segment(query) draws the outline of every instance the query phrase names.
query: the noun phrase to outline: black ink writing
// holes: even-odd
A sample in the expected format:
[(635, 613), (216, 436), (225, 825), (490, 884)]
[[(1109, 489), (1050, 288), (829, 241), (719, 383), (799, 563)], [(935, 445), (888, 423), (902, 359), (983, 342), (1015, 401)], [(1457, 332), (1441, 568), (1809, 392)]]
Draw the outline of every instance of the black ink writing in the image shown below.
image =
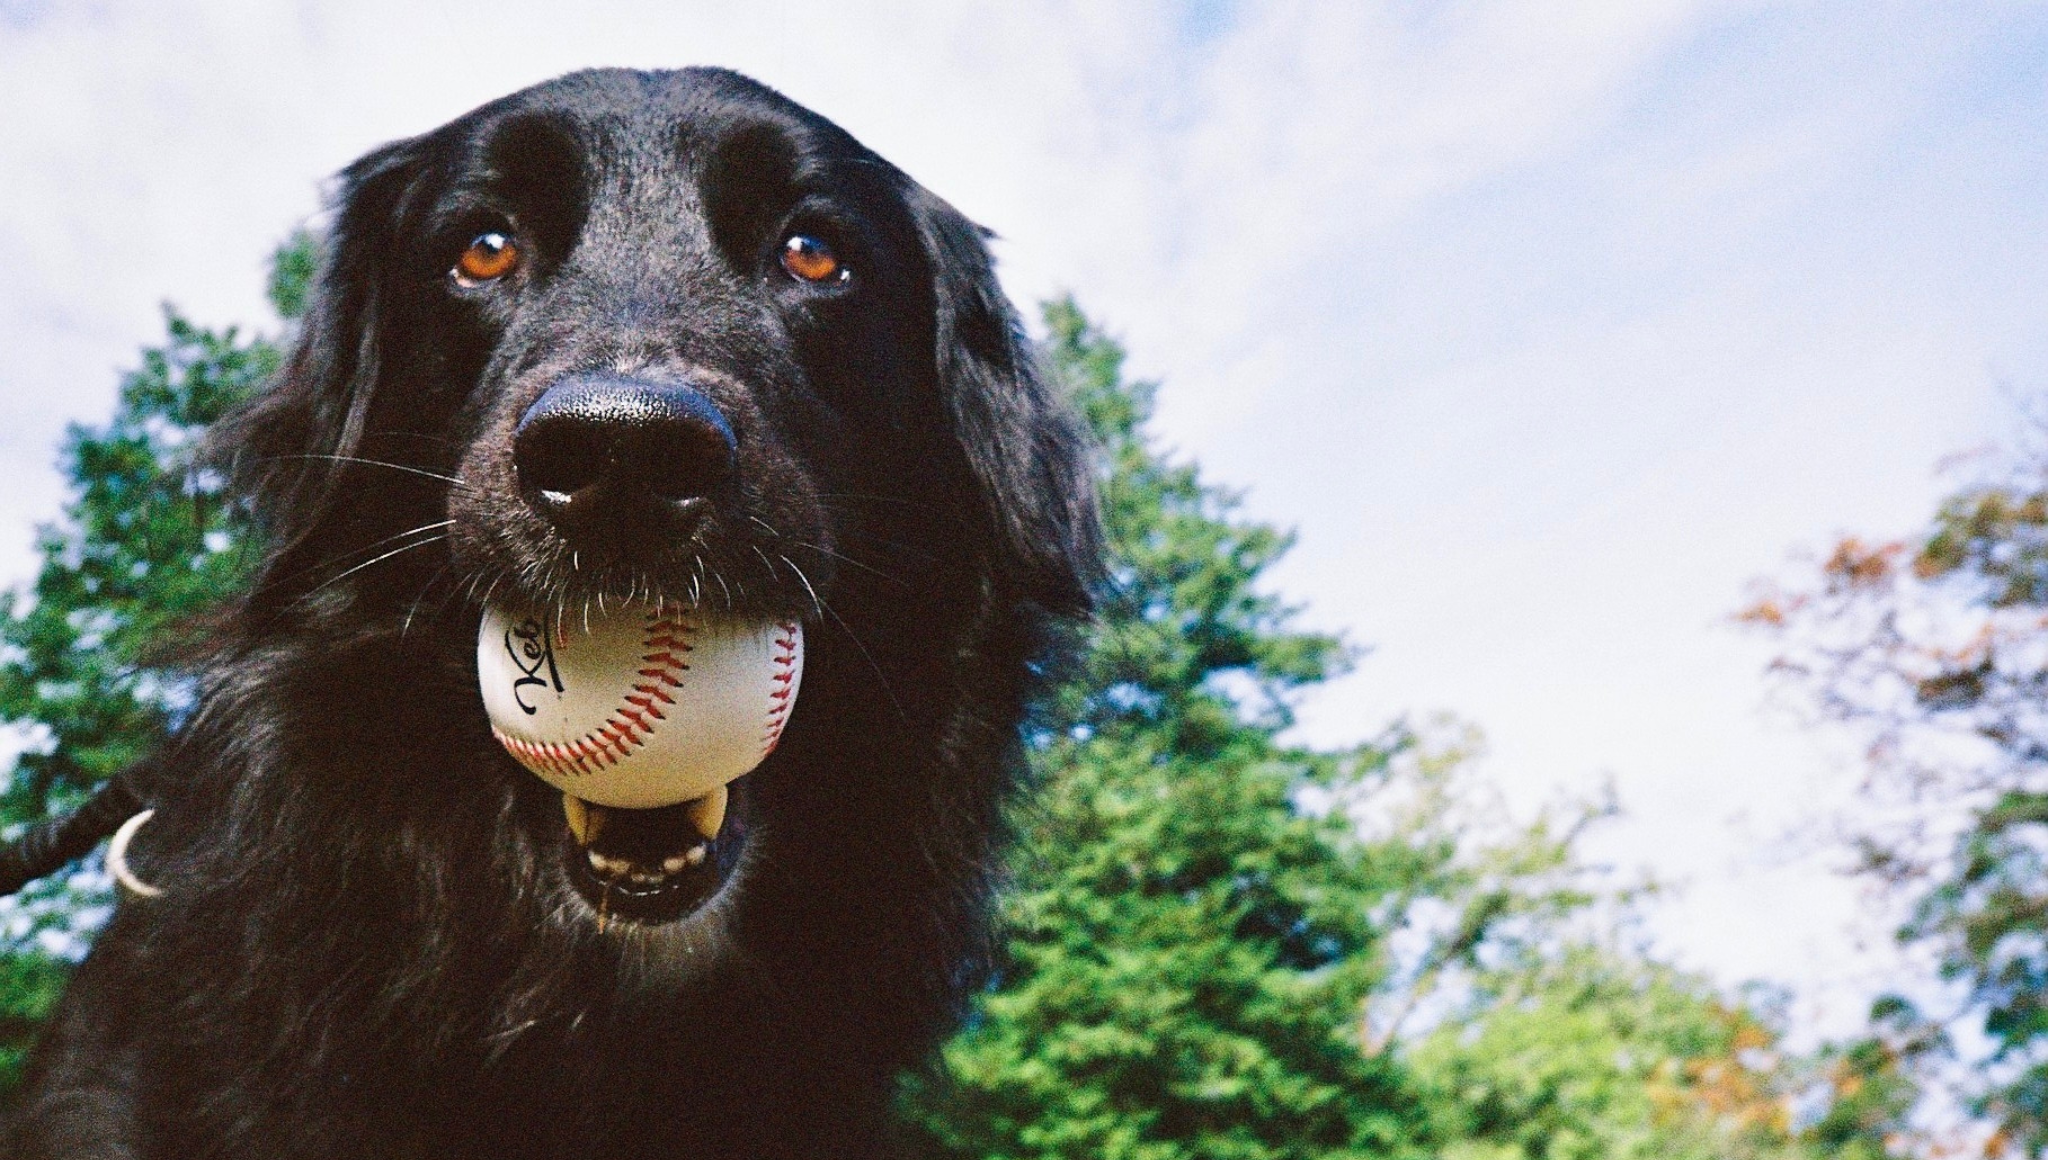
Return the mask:
[[(513, 682), (513, 692), (516, 704), (529, 716), (537, 714), (537, 705), (528, 704), (526, 691), (529, 686), (553, 687), (557, 695), (565, 691), (557, 668), (549, 635), (544, 625), (536, 618), (526, 618), (505, 633), (504, 644), (521, 676)], [(539, 675), (544, 667), (546, 671), (546, 677)]]

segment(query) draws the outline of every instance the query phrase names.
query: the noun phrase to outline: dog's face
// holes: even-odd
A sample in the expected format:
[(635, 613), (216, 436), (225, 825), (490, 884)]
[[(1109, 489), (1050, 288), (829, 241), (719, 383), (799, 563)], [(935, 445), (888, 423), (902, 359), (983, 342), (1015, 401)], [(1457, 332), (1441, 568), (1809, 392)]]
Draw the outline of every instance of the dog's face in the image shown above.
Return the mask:
[(445, 373), (466, 392), (466, 450), (455, 473), (467, 483), (451, 505), (456, 551), (466, 570), (519, 590), (513, 595), (551, 608), (648, 593), (759, 615), (815, 613), (841, 562), (827, 500), (937, 482), (914, 459), (941, 450), (931, 437), (945, 426), (931, 358), (935, 315), (931, 272), (901, 180), (824, 123), (748, 93), (741, 101), (704, 84), (649, 102), (636, 92), (615, 103), (572, 91), (519, 102), (451, 132), (465, 156), (408, 233), (423, 285), (418, 322), (451, 361)]
[[(1081, 609), (1092, 547), (1085, 465), (1069, 425), (1034, 375), (976, 227), (830, 123), (729, 72), (666, 73), (585, 72), (511, 96), (427, 135), (378, 150), (348, 170), (315, 311), (283, 383), (236, 430), (276, 547), (256, 604), (284, 621), (412, 617), (424, 601), (469, 608), (490, 600), (564, 612), (631, 598), (685, 602), (752, 616), (794, 616), (857, 641), (861, 609), (919, 610), (973, 597), (993, 608)], [(613, 812), (587, 851), (559, 817), (530, 834), (534, 847), (564, 852), (564, 872), (594, 910), (652, 925), (688, 916), (740, 874), (751, 807), (743, 791), (705, 859), (672, 869), (700, 841), (687, 808)]]

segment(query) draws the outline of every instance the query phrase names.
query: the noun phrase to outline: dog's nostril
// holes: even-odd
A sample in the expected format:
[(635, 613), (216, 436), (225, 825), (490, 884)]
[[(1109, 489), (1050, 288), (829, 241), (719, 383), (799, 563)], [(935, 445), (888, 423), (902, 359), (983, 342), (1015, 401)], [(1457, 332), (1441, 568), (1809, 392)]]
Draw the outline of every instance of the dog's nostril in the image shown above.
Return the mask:
[(613, 507), (649, 497), (681, 501), (709, 494), (731, 473), (737, 443), (729, 424), (709, 399), (691, 387), (585, 374), (567, 378), (550, 387), (522, 416), (515, 431), (514, 462), (523, 489), (537, 494), (549, 510), (573, 502)]
[(611, 449), (606, 443), (592, 436), (598, 433), (566, 423), (542, 423), (521, 431), (515, 447), (515, 463), (523, 487), (567, 496), (600, 480), (611, 454)]
[(648, 492), (666, 499), (683, 499), (707, 494), (726, 478), (731, 469), (734, 448), (731, 433), (721, 420), (715, 425), (694, 422), (670, 423), (649, 430), (630, 442), (629, 459), (641, 469), (637, 477)]

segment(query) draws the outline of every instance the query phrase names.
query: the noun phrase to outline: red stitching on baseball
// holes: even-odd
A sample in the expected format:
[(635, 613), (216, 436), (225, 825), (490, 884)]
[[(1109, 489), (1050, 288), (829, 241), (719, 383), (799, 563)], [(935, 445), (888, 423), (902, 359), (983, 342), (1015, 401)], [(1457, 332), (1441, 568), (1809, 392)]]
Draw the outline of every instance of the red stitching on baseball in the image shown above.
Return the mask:
[(625, 704), (590, 732), (566, 742), (539, 742), (511, 736), (493, 724), (492, 733), (508, 751), (532, 764), (539, 764), (558, 777), (595, 773), (616, 764), (645, 743), (653, 731), (647, 717), (665, 721), (665, 714), (653, 704), (656, 700), (672, 706), (676, 702), (655, 681), (674, 689), (682, 686), (681, 674), (690, 667), (677, 653), (693, 651), (689, 638), (697, 629), (679, 610), (671, 620), (653, 613), (643, 637), (642, 669), (635, 674), (648, 679), (632, 687), (640, 696), (626, 696)]
[(778, 635), (772, 643), (771, 663), (779, 670), (770, 677), (779, 687), (771, 692), (769, 711), (763, 738), (761, 755), (763, 760), (778, 747), (791, 708), (799, 628), (794, 621), (783, 621), (778, 626)]
[(645, 723), (644, 717), (651, 717), (656, 720), (666, 720), (665, 714), (655, 703), (648, 690), (636, 687), (636, 691), (641, 695), (628, 695), (624, 699), (627, 703), (636, 707), (643, 716), (636, 716), (635, 720), (651, 731), (651, 727)]

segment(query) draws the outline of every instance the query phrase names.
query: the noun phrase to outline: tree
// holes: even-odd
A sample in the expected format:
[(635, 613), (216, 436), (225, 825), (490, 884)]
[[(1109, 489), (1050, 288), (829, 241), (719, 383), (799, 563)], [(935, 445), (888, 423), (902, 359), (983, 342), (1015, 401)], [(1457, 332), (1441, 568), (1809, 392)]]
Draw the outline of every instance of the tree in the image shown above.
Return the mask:
[(1371, 928), (1359, 922), (1394, 890), (1341, 815), (1303, 808), (1303, 793), (1339, 791), (1382, 772), (1400, 739), (1329, 754), (1280, 744), (1292, 691), (1332, 674), (1350, 655), (1337, 638), (1292, 630), (1293, 610), (1255, 588), (1257, 577), (1289, 544), (1285, 534), (1233, 516), (1236, 500), (1155, 452), (1143, 436), (1153, 388), (1122, 380), (1122, 350), (1062, 301), (1046, 308), (1046, 359), (1092, 427), (1104, 455), (1103, 504), (1112, 556), (1112, 584), (1071, 679), (1061, 685), (1034, 745), (1043, 786), (1021, 813), (999, 986), (982, 997), (970, 1028), (945, 1048), (942, 1068), (912, 1081), (904, 1104), (928, 1154), (981, 1157), (1226, 1158), (1399, 1155), (1414, 1152), (1418, 1116), (1392, 1059), (1367, 1053), (1357, 1031), (1365, 997), (1380, 971)]
[[(1912, 1027), (1803, 1061), (1781, 1052), (1769, 1013), (1656, 963), (1612, 934), (1631, 896), (1604, 886), (1575, 853), (1579, 833), (1611, 811), (1597, 802), (1515, 825), (1468, 776), (1477, 735), (1453, 724), (1388, 727), (1364, 744), (1325, 751), (1286, 742), (1295, 697), (1344, 668), (1353, 654), (1338, 638), (1295, 628), (1296, 611), (1259, 587), (1290, 538), (1238, 514), (1236, 499), (1147, 441), (1153, 388), (1123, 380), (1121, 350), (1064, 301), (1048, 306), (1046, 355), (1097, 434), (1114, 567), (1107, 603), (1029, 733), (1042, 786), (1015, 816), (1019, 839), (1004, 914), (1010, 937), (995, 982), (935, 1068), (905, 1081), (906, 1140), (924, 1156), (1259, 1159), (1446, 1155), (1463, 1159), (1876, 1156), (1897, 1129)], [(111, 423), (70, 431), (62, 459), (74, 491), (61, 520), (41, 532), (42, 567), (32, 588), (0, 604), (0, 714), (31, 734), (0, 798), (0, 821), (12, 830), (70, 805), (173, 732), (192, 700), (178, 660), (213, 608), (242, 590), (253, 551), (247, 523), (192, 457), (204, 428), (278, 365), (277, 343), (199, 328), (171, 314), (168, 337), (125, 382)], [(89, 866), (15, 903), (0, 953), (0, 1083), (11, 1082), (25, 1046), (106, 909), (104, 877)], [(272, 300), (288, 319), (301, 307), (314, 244), (303, 236), (279, 252)]]
[(1578, 940), (1480, 973), (1463, 1006), (1413, 1046), (1408, 1058), (1419, 1085), (1433, 1096), (1446, 1160), (1880, 1160), (1904, 1134), (1915, 1089), (1873, 1043), (1802, 1058), (1783, 1049), (1781, 1023), (1768, 1002), (1728, 999), (1706, 979), (1678, 971), (1611, 941)]
[[(60, 457), (73, 492), (61, 519), (39, 531), (40, 571), (28, 591), (0, 595), (0, 720), (26, 729), (27, 743), (0, 791), (0, 834), (14, 838), (30, 823), (73, 808), (103, 781), (155, 749), (192, 705), (192, 690), (178, 660), (206, 624), (206, 613), (243, 589), (253, 557), (242, 518), (221, 498), (222, 480), (198, 467), (193, 456), (207, 426), (256, 387), (281, 361), (277, 342), (199, 326), (168, 310), (166, 342), (142, 353), (141, 366), (124, 379), (111, 423), (69, 428)], [(33, 885), (11, 904), (0, 932), (0, 1092), (12, 1087), (24, 1052), (90, 935), (108, 911), (104, 877), (91, 868)], [(287, 318), (302, 308), (315, 244), (303, 234), (277, 251), (272, 300)]]
[(1889, 1040), (1803, 1054), (1786, 1050), (1782, 998), (1766, 987), (1730, 991), (1658, 960), (1639, 932), (1645, 902), (1661, 892), (1655, 881), (1619, 878), (1580, 854), (1582, 836), (1620, 810), (1610, 796), (1555, 804), (1530, 821), (1517, 820), (1472, 772), (1477, 740), (1468, 734), (1459, 744), (1392, 765), (1394, 776), (1351, 809), (1374, 857), (1407, 881), (1394, 904), (1376, 916), (1395, 963), (1368, 1000), (1375, 1041), (1400, 1056), (1412, 1090), (1428, 1109), (1435, 1154), (1450, 1160), (1790, 1160), (1795, 1157), (1876, 1160), (1909, 1135), (1906, 1117), (1918, 1092)]
[[(2048, 1153), (2048, 699), (2048, 427), (2034, 414), (2021, 452), (1962, 484), (1941, 502), (1929, 525), (1914, 535), (1881, 542), (1843, 537), (1799, 584), (1765, 584), (1740, 619), (1773, 635), (1783, 649), (1771, 668), (1784, 690), (1826, 727), (1857, 739), (1865, 775), (1847, 833), (1855, 868), (1904, 907), (1899, 942), (1932, 951), (1949, 994), (1935, 997), (1935, 1009), (1954, 1002), (1954, 1016), (1929, 1016), (1900, 996), (1886, 996), (1872, 1016), (1891, 1039), (1919, 1044), (1909, 1058), (1924, 1071), (1945, 1070), (1955, 1078), (1969, 1107), (1996, 1129), (1993, 1146), (2028, 1156)], [(1961, 1068), (1947, 1068), (1945, 1025), (1971, 1023), (1990, 1049)]]
[(1608, 885), (1575, 851), (1582, 831), (1614, 812), (1609, 803), (1576, 804), (1518, 825), (1469, 776), (1477, 735), (1453, 725), (1390, 728), (1362, 746), (1323, 752), (1283, 741), (1295, 696), (1336, 672), (1351, 656), (1339, 639), (1294, 628), (1295, 611), (1260, 589), (1261, 574), (1288, 546), (1288, 536), (1236, 515), (1236, 499), (1159, 453), (1144, 436), (1154, 388), (1122, 379), (1122, 350), (1063, 301), (1048, 307), (1046, 356), (1100, 441), (1113, 586), (1036, 738), (1041, 787), (1022, 812), (1005, 914), (1009, 942), (996, 981), (933, 1071), (910, 1078), (903, 1106), (920, 1152), (931, 1157), (1277, 1160), (1281, 1158), (1440, 1155), (1471, 1160), (1881, 1156), (1904, 1108), (1876, 1056), (1801, 1058), (1783, 1051), (1774, 1013), (1658, 963), (1621, 937), (1639, 892)]

